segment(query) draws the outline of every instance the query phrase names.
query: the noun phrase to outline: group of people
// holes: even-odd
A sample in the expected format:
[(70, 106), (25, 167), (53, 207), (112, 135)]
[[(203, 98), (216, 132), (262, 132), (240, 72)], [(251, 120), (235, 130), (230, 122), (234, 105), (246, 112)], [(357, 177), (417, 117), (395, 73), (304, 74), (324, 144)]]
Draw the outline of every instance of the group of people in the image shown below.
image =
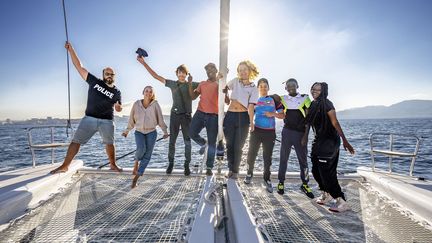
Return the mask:
[[(239, 169), (245, 143), (250, 133), (247, 157), (247, 173), (243, 183), (250, 184), (252, 181), (255, 161), (261, 144), (263, 148), (264, 171), (263, 175), (264, 183), (268, 192), (273, 192), (273, 186), (270, 179), (273, 149), (276, 141), (276, 118), (284, 121), (280, 150), (277, 192), (282, 195), (285, 191), (284, 184), (288, 161), (292, 146), (296, 153), (300, 167), (301, 189), (308, 197), (315, 198), (309, 184), (309, 172), (307, 158), (307, 145), (310, 126), (315, 134), (311, 150), (312, 173), (322, 193), (316, 202), (324, 205), (336, 198), (336, 203), (329, 209), (338, 212), (350, 209), (337, 179), (337, 166), (339, 158), (339, 148), (342, 139), (344, 149), (354, 155), (354, 150), (347, 140), (337, 119), (334, 106), (328, 98), (328, 85), (324, 82), (314, 83), (310, 90), (313, 100), (306, 94), (298, 93), (299, 84), (295, 78), (288, 79), (285, 83), (286, 95), (269, 95), (269, 81), (262, 77), (256, 84), (252, 82), (260, 75), (257, 68), (251, 61), (241, 61), (237, 67), (237, 77), (229, 81), (223, 91), (228, 109), (223, 120), (223, 129), (225, 138), (228, 166), (227, 179), (238, 179)], [(169, 132), (163, 118), (161, 108), (156, 99), (153, 86), (146, 86), (143, 91), (143, 98), (135, 102), (131, 110), (127, 127), (122, 134), (125, 138), (131, 130), (135, 129), (134, 135), (137, 147), (133, 172), (132, 188), (136, 187), (138, 179), (142, 176), (151, 158), (157, 135), (156, 126), (160, 127), (164, 133), (163, 138), (169, 137), (168, 162), (166, 173), (171, 174), (174, 166), (175, 144), (181, 129), (184, 142), (184, 175), (190, 175), (191, 149), (191, 139), (200, 146), (199, 153), (204, 154), (207, 150), (206, 175), (211, 176), (216, 152), (223, 151), (223, 144), (217, 144), (218, 120), (218, 91), (219, 81), (222, 77), (215, 64), (209, 63), (204, 67), (208, 79), (199, 83), (194, 81), (185, 65), (180, 65), (176, 70), (177, 81), (164, 78), (155, 72), (148, 64), (143, 56), (138, 55), (137, 59), (152, 77), (159, 81), (171, 90), (173, 103), (170, 114)], [(108, 67), (103, 70), (103, 80), (96, 78), (83, 67), (70, 43), (66, 43), (65, 47), (69, 51), (73, 63), (81, 76), (89, 85), (85, 116), (80, 123), (69, 147), (63, 164), (50, 173), (65, 172), (82, 144), (84, 144), (98, 131), (102, 137), (110, 163), (111, 170), (122, 171), (116, 164), (115, 158), (113, 113), (114, 109), (118, 112), (122, 111), (121, 92), (114, 84), (115, 76), (114, 70)], [(197, 110), (192, 117), (192, 100), (200, 97)], [(199, 133), (206, 127), (207, 139), (203, 138)]]

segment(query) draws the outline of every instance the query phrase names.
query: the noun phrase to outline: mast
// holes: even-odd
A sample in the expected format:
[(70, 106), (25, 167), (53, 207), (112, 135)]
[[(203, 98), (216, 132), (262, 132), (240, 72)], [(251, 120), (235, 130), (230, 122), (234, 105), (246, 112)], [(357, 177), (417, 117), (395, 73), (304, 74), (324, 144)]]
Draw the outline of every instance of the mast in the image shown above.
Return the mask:
[(221, 91), (226, 85), (228, 66), (228, 50), (229, 28), (229, 20), (230, 4), (230, 0), (221, 0), (220, 11), (220, 40), (219, 67), (219, 71), (224, 77), (219, 81), (218, 104), (219, 109), (218, 114), (218, 142), (222, 140), (224, 136), (223, 133), (224, 104), (225, 94)]

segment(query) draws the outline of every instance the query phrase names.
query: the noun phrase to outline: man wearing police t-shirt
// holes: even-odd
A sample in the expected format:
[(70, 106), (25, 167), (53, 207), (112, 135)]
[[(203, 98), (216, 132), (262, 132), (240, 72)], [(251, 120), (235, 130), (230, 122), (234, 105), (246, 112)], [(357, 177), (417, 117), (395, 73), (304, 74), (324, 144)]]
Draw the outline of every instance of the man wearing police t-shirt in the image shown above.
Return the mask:
[(85, 114), (79, 125), (69, 146), (66, 156), (62, 165), (51, 172), (52, 174), (66, 172), (72, 160), (78, 152), (81, 145), (87, 143), (90, 138), (98, 131), (106, 147), (106, 152), (109, 158), (111, 171), (112, 170), (120, 172), (121, 170), (116, 164), (115, 158), (114, 135), (114, 123), (113, 119), (114, 115), (114, 107), (117, 112), (122, 111), (121, 100), (121, 91), (114, 85), (115, 77), (114, 69), (108, 67), (103, 70), (103, 80), (97, 78), (86, 70), (82, 65), (71, 44), (66, 42), (65, 47), (70, 54), (73, 63), (80, 75), (89, 85), (87, 103)]

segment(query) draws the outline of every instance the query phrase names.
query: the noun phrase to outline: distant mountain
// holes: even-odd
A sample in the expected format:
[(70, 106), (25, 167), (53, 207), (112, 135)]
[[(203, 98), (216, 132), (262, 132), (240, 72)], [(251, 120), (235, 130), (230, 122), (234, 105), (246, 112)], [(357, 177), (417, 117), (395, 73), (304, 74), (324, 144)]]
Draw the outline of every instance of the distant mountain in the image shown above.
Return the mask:
[(342, 119), (369, 119), (392, 118), (428, 118), (432, 117), (432, 100), (407, 100), (394, 104), (390, 106), (369, 106), (344, 110), (337, 112), (338, 117)]

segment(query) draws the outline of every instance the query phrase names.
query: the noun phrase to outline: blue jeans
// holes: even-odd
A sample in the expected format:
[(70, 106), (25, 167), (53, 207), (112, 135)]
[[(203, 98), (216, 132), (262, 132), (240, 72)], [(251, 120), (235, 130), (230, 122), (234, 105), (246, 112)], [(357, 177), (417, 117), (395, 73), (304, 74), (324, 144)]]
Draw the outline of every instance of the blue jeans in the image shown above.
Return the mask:
[(232, 112), (228, 111), (225, 116), (223, 124), (223, 128), (226, 142), (227, 152), (227, 158), (229, 171), (231, 171), (235, 173), (239, 173), (239, 168), (242, 157), (243, 151), (243, 147), (247, 138), (249, 131), (249, 127), (250, 123), (249, 116), (248, 112)]
[(142, 176), (146, 168), (149, 163), (153, 151), (157, 136), (157, 134), (156, 130), (147, 134), (140, 133), (142, 132), (135, 131), (135, 139), (137, 148), (136, 151), (135, 156), (135, 160), (139, 161), (138, 175)]
[(201, 111), (197, 110), (193, 117), (191, 122), (189, 134), (192, 140), (201, 146), (205, 145), (206, 140), (199, 135), (199, 134), (204, 127), (206, 128), (208, 143), (207, 159), (206, 163), (207, 169), (212, 169), (214, 164), (216, 148), (216, 144), (218, 129), (218, 115), (216, 114), (205, 113)]

